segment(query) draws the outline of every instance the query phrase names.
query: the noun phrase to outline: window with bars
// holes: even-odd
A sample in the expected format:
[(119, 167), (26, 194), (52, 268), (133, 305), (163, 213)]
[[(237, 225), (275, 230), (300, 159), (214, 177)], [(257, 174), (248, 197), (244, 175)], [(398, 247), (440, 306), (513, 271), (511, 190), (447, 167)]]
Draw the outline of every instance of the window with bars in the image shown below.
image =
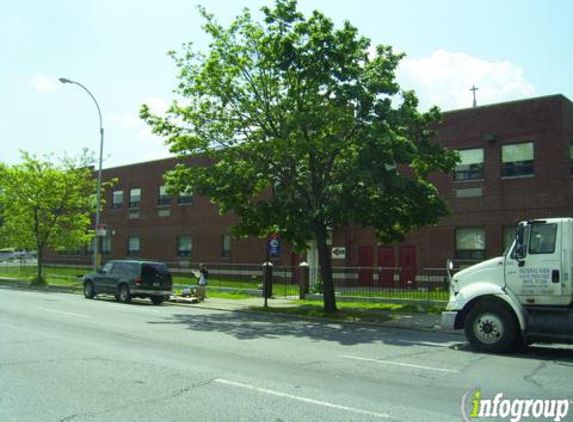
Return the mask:
[(458, 150), (460, 158), (460, 162), (456, 167), (454, 175), (454, 180), (457, 181), (480, 180), (484, 179), (484, 153), (483, 148), (478, 148), (474, 149)]
[(132, 208), (138, 208), (140, 207), (141, 199), (141, 188), (131, 188), (130, 190), (129, 203), (129, 207)]
[(185, 235), (177, 237), (177, 256), (182, 257), (187, 257), (191, 256), (192, 246), (192, 241), (191, 236)]
[(502, 145), (502, 177), (514, 177), (534, 175), (534, 147), (533, 142), (529, 142), (525, 143)]
[(166, 206), (171, 205), (171, 200), (172, 198), (170, 194), (168, 193), (167, 186), (163, 185), (160, 185), (158, 189), (158, 205), (161, 206)]
[(485, 228), (462, 228), (460, 229), (456, 229), (456, 258), (463, 260), (481, 260), (485, 259)]
[(123, 190), (114, 190), (112, 194), (112, 209), (120, 209), (123, 205)]
[(141, 244), (139, 236), (129, 236), (128, 239), (128, 255), (131, 256), (135, 256), (139, 254), (141, 248)]

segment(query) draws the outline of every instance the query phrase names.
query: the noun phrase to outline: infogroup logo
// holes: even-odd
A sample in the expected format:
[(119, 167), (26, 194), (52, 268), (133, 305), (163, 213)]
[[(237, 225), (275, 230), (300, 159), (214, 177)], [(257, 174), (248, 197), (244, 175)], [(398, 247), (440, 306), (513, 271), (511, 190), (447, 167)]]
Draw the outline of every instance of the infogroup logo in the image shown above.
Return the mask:
[(494, 395), (493, 399), (486, 399), (482, 397), (482, 391), (478, 388), (467, 390), (462, 396), (460, 412), (463, 421), (468, 422), (472, 422), (479, 418), (496, 418), (496, 420), (508, 419), (512, 422), (519, 422), (524, 418), (559, 422), (568, 415), (571, 403), (571, 399), (512, 399), (504, 398), (503, 393), (498, 393)]

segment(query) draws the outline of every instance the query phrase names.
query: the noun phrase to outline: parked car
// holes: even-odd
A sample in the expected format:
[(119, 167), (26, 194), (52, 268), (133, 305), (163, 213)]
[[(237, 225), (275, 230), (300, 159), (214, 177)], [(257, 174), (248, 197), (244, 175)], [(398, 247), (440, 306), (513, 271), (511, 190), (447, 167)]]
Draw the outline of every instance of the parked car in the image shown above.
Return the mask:
[(134, 297), (151, 299), (153, 305), (159, 305), (170, 297), (172, 286), (172, 277), (166, 265), (160, 262), (137, 260), (113, 260), (106, 263), (98, 272), (85, 275), (83, 279), (84, 293), (85, 298), (91, 299), (100, 294), (110, 294), (115, 296), (116, 300), (128, 304)]
[(3, 261), (11, 261), (17, 258), (17, 252), (12, 248), (3, 248), (5, 249), (0, 249), (0, 262)]

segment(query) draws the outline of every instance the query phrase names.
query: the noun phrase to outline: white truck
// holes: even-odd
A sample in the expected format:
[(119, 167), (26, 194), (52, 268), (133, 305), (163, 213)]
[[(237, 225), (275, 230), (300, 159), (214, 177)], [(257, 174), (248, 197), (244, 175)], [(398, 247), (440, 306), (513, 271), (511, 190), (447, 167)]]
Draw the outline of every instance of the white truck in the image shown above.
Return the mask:
[(485, 261), (462, 270), (450, 277), (450, 300), (442, 316), (442, 328), (463, 329), (471, 346), (477, 350), (496, 353), (507, 351), (511, 348), (538, 342), (573, 343), (573, 218), (548, 218), (519, 222), (516, 228), (516, 239), (505, 255)]

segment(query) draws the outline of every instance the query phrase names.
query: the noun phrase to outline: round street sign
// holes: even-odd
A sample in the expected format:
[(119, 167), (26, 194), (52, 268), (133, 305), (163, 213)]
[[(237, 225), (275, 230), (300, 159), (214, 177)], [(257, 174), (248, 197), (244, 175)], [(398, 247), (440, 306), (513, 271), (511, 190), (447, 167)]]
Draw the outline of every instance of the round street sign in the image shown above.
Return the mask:
[(269, 256), (275, 258), (279, 256), (280, 255), (281, 247), (281, 240), (280, 235), (276, 234), (272, 234), (267, 237), (267, 251)]

